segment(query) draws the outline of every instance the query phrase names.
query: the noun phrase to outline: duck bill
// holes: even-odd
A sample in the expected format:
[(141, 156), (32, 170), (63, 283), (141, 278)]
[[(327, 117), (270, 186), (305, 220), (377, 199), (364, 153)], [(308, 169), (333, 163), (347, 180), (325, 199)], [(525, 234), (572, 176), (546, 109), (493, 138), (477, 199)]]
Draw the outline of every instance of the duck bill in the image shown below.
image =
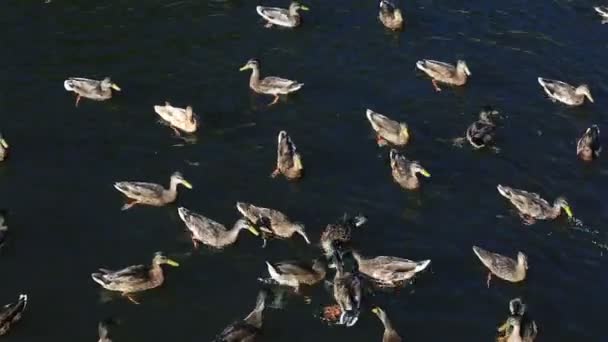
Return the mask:
[(182, 183), (186, 188), (191, 189), (193, 188), (192, 184), (189, 182), (184, 180)]
[(572, 209), (568, 206), (564, 206), (563, 208), (569, 218), (573, 218), (573, 214)]
[(309, 7), (301, 5), (300, 8), (300, 9), (305, 11), (309, 11)]
[(378, 307), (374, 307), (373, 309), (372, 307), (372, 312), (377, 315), (378, 315), (380, 311)]
[(260, 234), (254, 227), (250, 225), (250, 226), (247, 227), (247, 230), (250, 232), (255, 236), (259, 236)]
[(431, 174), (426, 170), (424, 169), (419, 172), (425, 177), (428, 178), (432, 177), (431, 176)]
[(5, 148), (9, 148), (9, 146), (5, 139), (1, 138), (0, 139), (0, 145)]
[(248, 65), (244, 65), (246, 66), (242, 66), (239, 70), (240, 71), (244, 71), (250, 68), (249, 67)]
[(121, 91), (121, 89), (118, 85), (113, 83), (111, 86), (111, 88), (117, 91)]
[(175, 267), (179, 267), (180, 266), (179, 263), (173, 260), (169, 259), (168, 258), (166, 263), (171, 266)]

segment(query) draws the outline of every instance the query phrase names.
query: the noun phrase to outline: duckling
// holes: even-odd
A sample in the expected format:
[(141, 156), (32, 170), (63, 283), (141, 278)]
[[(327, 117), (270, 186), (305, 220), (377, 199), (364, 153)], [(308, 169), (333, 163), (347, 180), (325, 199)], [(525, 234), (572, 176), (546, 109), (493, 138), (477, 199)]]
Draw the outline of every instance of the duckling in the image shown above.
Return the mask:
[[(509, 304), (510, 314), (509, 318), (512, 317), (520, 318), (520, 336), (523, 342), (533, 342), (538, 334), (538, 328), (535, 321), (528, 317), (527, 310), (527, 304), (526, 306), (519, 297), (511, 300)], [(506, 341), (513, 333), (509, 331), (510, 325), (508, 319), (498, 330), (502, 335), (496, 340), (502, 342)]]
[(594, 101), (589, 88), (586, 84), (582, 84), (576, 87), (561, 81), (554, 80), (538, 77), (538, 82), (542, 87), (545, 92), (553, 102), (558, 101), (570, 106), (579, 106), (583, 104), (586, 97), (592, 104)]
[(244, 66), (240, 68), (240, 72), (248, 69), (252, 70), (249, 85), (253, 91), (260, 94), (273, 95), (275, 99), (268, 105), (271, 106), (277, 103), (281, 95), (286, 95), (298, 91), (304, 84), (299, 82), (278, 77), (270, 76), (264, 78), (260, 80), (260, 62), (255, 59), (250, 59)]
[(5, 306), (0, 308), (0, 336), (7, 334), (14, 324), (21, 320), (24, 311), (25, 311), (28, 301), (28, 296), (25, 294), (21, 294), (18, 299), (15, 303), (6, 304)]
[(421, 60), (416, 63), (417, 68), (421, 70), (432, 78), (432, 83), (436, 91), (441, 91), (441, 89), (438, 85), (438, 82), (450, 85), (461, 86), (467, 82), (468, 76), (472, 75), (465, 61), (463, 60), (458, 60), (456, 67), (452, 65), (443, 62), (431, 60)]
[(372, 258), (363, 257), (359, 252), (353, 250), (351, 252), (358, 265), (358, 271), (362, 274), (367, 276), (379, 285), (383, 287), (395, 287), (400, 286), (412, 278), (418, 273), (426, 269), (430, 263), (430, 260), (414, 261), (402, 258), (389, 256), (379, 256)]
[(192, 106), (187, 106), (185, 109), (181, 108), (173, 107), (169, 102), (165, 102), (165, 106), (157, 105), (154, 106), (155, 112), (171, 127), (177, 136), (180, 136), (180, 130), (186, 133), (194, 133), (198, 127), (197, 115), (193, 111)]
[(257, 13), (267, 21), (266, 28), (270, 28), (274, 25), (283, 27), (292, 28), (299, 26), (301, 23), (301, 18), (298, 10), (308, 11), (309, 8), (299, 3), (294, 1), (290, 5), (288, 9), (279, 8), (273, 7), (257, 6), (256, 9)]
[(305, 231), (304, 225), (301, 223), (292, 221), (284, 214), (278, 210), (255, 206), (251, 204), (243, 202), (237, 202), (236, 205), (237, 210), (243, 215), (247, 222), (255, 227), (259, 227), (262, 232), (281, 238), (289, 238), (293, 236), (293, 234), (299, 234), (309, 245), (310, 241)]
[(8, 155), (8, 150), (9, 146), (7, 142), (0, 133), (0, 162), (5, 160)]
[(276, 169), (272, 172), (271, 177), (274, 178), (280, 174), (282, 174), (289, 180), (295, 180), (301, 178), (303, 173), (303, 167), (301, 155), (297, 150), (295, 145), (286, 131), (280, 131), (278, 135), (277, 154), (277, 164)]
[(597, 13), (602, 17), (602, 24), (604, 24), (608, 23), (608, 6), (595, 6), (594, 8)]
[(321, 247), (327, 259), (330, 259), (336, 252), (345, 248), (350, 243), (352, 236), (352, 229), (362, 226), (367, 222), (367, 218), (362, 215), (351, 217), (345, 214), (339, 221), (333, 224), (328, 224), (322, 233), (320, 239)]
[(395, 149), (391, 149), (389, 156), (392, 175), (395, 182), (400, 185), (403, 189), (412, 190), (418, 189), (420, 186), (420, 182), (417, 175), (420, 174), (428, 178), (431, 176), (429, 172), (421, 166), (418, 161), (410, 161), (402, 155)]
[(171, 177), (169, 189), (165, 189), (162, 185), (144, 182), (123, 181), (115, 183), (114, 187), (128, 198), (129, 202), (122, 206), (122, 210), (126, 210), (137, 204), (140, 204), (154, 206), (162, 206), (174, 202), (177, 196), (177, 186), (180, 184), (191, 190), (193, 186), (186, 180), (184, 178), (180, 172), (174, 172)]
[(469, 142), (474, 149), (480, 149), (484, 147), (489, 146), (496, 150), (499, 150), (493, 146), (496, 133), (496, 125), (492, 119), (500, 114), (495, 110), (493, 108), (488, 106), (483, 109), (479, 114), (479, 119), (469, 126), (466, 131), (465, 138), (456, 138), (454, 141), (457, 146), (460, 146), (465, 140)]
[(484, 265), (489, 269), (487, 280), (487, 285), (489, 289), (492, 274), (493, 274), (502, 279), (511, 282), (519, 282), (525, 280), (528, 267), (527, 257), (523, 252), (518, 252), (517, 261), (511, 258), (495, 253), (490, 252), (477, 246), (473, 246), (473, 251)]
[(248, 316), (229, 325), (212, 341), (215, 342), (253, 342), (261, 332), (263, 321), (263, 312), (265, 308), (265, 302), (267, 295), (266, 291), (260, 291), (258, 295), (255, 307)]
[(599, 157), (600, 153), (602, 149), (599, 141), (600, 133), (599, 127), (597, 125), (593, 125), (585, 131), (585, 132), (577, 142), (577, 156), (582, 160), (587, 161), (591, 161)]
[(538, 220), (547, 220), (557, 218), (560, 214), (562, 208), (566, 213), (571, 220), (573, 217), (572, 210), (567, 201), (564, 197), (558, 197), (554, 202), (552, 206), (545, 200), (540, 197), (540, 195), (522, 190), (498, 184), (497, 188), (500, 194), (511, 202), (516, 208), (525, 225), (532, 225)]
[(407, 124), (403, 122), (398, 122), (391, 119), (384, 115), (375, 112), (367, 108), (366, 112), (366, 116), (377, 136), (377, 142), (379, 146), (384, 146), (389, 143), (395, 146), (405, 146), (409, 140), (409, 133)]
[(316, 259), (311, 266), (302, 262), (286, 261), (273, 264), (266, 262), (267, 268), (272, 280), (276, 281), (278, 284), (294, 288), (296, 292), (299, 292), (300, 286), (303, 285), (315, 285), (326, 277), (326, 264), (324, 260), (320, 259)]
[(403, 28), (404, 20), (400, 9), (396, 8), (395, 4), (388, 0), (380, 0), (380, 6), (379, 19), (385, 27), (394, 31), (396, 30), (400, 30)]
[(97, 101), (102, 101), (110, 99), (112, 96), (112, 90), (121, 91), (120, 87), (111, 81), (110, 77), (107, 77), (100, 81), (84, 78), (69, 78), (64, 81), (64, 88), (68, 91), (74, 92), (77, 96), (75, 106), (77, 107), (82, 97)]
[(382, 342), (401, 342), (402, 340), (397, 331), (393, 328), (391, 323), (385, 311), (378, 307), (375, 307), (371, 309), (373, 313), (376, 314), (383, 324), (384, 330)]

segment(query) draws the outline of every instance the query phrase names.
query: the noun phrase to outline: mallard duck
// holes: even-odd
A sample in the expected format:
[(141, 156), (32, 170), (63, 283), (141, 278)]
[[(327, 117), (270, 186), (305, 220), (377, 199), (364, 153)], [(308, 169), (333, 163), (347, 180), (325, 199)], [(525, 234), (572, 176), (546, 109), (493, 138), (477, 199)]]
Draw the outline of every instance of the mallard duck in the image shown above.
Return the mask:
[(277, 156), (277, 165), (275, 170), (271, 173), (271, 177), (275, 177), (282, 173), (287, 179), (293, 180), (301, 178), (303, 173), (303, 168), (301, 155), (297, 151), (296, 146), (292, 141), (286, 131), (280, 131), (278, 135)]
[(462, 138), (456, 138), (455, 143), (460, 146), (464, 140), (468, 141), (474, 149), (480, 149), (487, 146), (493, 145), (495, 137), (496, 125), (492, 119), (500, 114), (495, 110), (488, 106), (479, 113), (479, 119), (470, 125), (466, 130), (465, 139)]
[(389, 154), (390, 160), (390, 164), (394, 181), (400, 185), (403, 189), (413, 190), (420, 187), (420, 182), (417, 175), (420, 174), (427, 178), (431, 176), (429, 172), (421, 166), (418, 161), (411, 161), (394, 149), (391, 149)]
[(599, 141), (600, 131), (598, 125), (593, 125), (585, 131), (585, 132), (577, 142), (577, 154), (579, 158), (585, 161), (590, 161), (598, 158), (600, 153), (602, 149)]
[(21, 294), (18, 299), (15, 303), (6, 304), (4, 307), (0, 308), (0, 336), (7, 334), (11, 328), (13, 324), (17, 323), (21, 319), (27, 305), (28, 300), (28, 296), (25, 294)]
[(510, 201), (518, 210), (520, 216), (526, 225), (534, 224), (538, 220), (545, 220), (554, 219), (560, 215), (563, 208), (569, 218), (573, 218), (572, 210), (567, 201), (564, 197), (558, 197), (554, 202), (552, 207), (546, 200), (541, 198), (538, 194), (505, 186), (499, 184), (497, 187), (499, 193)]
[(4, 161), (6, 158), (8, 154), (8, 150), (9, 146), (7, 142), (2, 136), (0, 133), (0, 161)]
[[(514, 317), (519, 318), (520, 326), (519, 334), (523, 342), (533, 342), (538, 334), (538, 328), (535, 321), (529, 318), (527, 312), (527, 307), (519, 297), (511, 300), (509, 304), (510, 314), (509, 318)], [(509, 323), (508, 319), (498, 330), (501, 335), (497, 340), (503, 342), (508, 340), (509, 336), (513, 336), (513, 332), (508, 329), (513, 325)]]
[(349, 242), (350, 244), (353, 229), (361, 226), (367, 222), (367, 218), (362, 215), (352, 217), (346, 215), (334, 224), (328, 224), (322, 233), (320, 239), (321, 247), (326, 257), (330, 258), (339, 250), (344, 249)]
[(6, 241), (8, 234), (8, 227), (6, 223), (6, 215), (4, 211), (0, 211), (0, 248), (3, 246)]
[(114, 187), (128, 198), (129, 202), (122, 207), (122, 210), (126, 210), (137, 204), (156, 206), (162, 206), (174, 202), (177, 196), (177, 186), (180, 184), (189, 189), (192, 189), (192, 185), (184, 179), (181, 173), (176, 172), (171, 175), (169, 189), (165, 189), (162, 185), (144, 182), (123, 181), (115, 183)]
[(260, 291), (258, 295), (256, 305), (249, 315), (243, 319), (235, 322), (226, 327), (212, 342), (253, 342), (260, 333), (263, 325), (263, 312), (265, 308), (265, 302), (267, 295), (266, 291)]
[(64, 88), (68, 91), (74, 92), (77, 96), (75, 106), (77, 107), (82, 97), (97, 101), (102, 101), (110, 99), (112, 96), (112, 90), (121, 91), (121, 89), (107, 77), (100, 81), (84, 78), (69, 78), (64, 81)]
[(597, 13), (599, 13), (602, 18), (602, 24), (604, 24), (608, 23), (608, 6), (595, 6), (594, 8)]
[(517, 316), (510, 316), (504, 324), (503, 327), (505, 335), (498, 338), (497, 341), (502, 342), (525, 342), (521, 335), (521, 326), (522, 322), (521, 317)]
[(232, 244), (236, 241), (241, 230), (246, 229), (256, 236), (259, 235), (258, 231), (244, 220), (238, 220), (235, 224), (232, 229), (228, 230), (225, 226), (213, 220), (191, 211), (183, 207), (178, 207), (178, 214), (190, 232), (193, 245), (196, 249), (200, 243), (217, 248), (222, 248)]
[(511, 258), (495, 253), (490, 252), (477, 246), (473, 246), (473, 251), (489, 271), (487, 279), (487, 285), (489, 288), (492, 275), (493, 274), (502, 279), (511, 282), (519, 282), (525, 280), (528, 267), (527, 257), (523, 252), (518, 252), (517, 257), (517, 261)]
[(256, 9), (257, 13), (267, 21), (265, 27), (269, 28), (275, 25), (283, 27), (293, 28), (299, 26), (301, 23), (301, 18), (299, 12), (299, 10), (309, 11), (309, 8), (299, 3), (294, 1), (290, 5), (288, 9), (279, 8), (273, 7), (257, 6)]
[(366, 112), (366, 116), (377, 136), (377, 142), (379, 146), (383, 146), (389, 143), (396, 146), (405, 146), (409, 140), (409, 133), (407, 124), (403, 122), (398, 122), (391, 119), (384, 115), (375, 112), (367, 108)]
[(260, 65), (259, 61), (255, 59), (250, 59), (244, 66), (240, 68), (240, 71), (251, 69), (252, 71), (249, 84), (251, 89), (255, 92), (261, 94), (274, 95), (274, 100), (269, 105), (275, 105), (279, 99), (280, 95), (286, 95), (300, 89), (305, 84), (294, 81), (277, 77), (271, 76), (266, 77), (260, 80)]
[(294, 261), (287, 261), (271, 264), (273, 263), (266, 262), (268, 272), (271, 278), (279, 284), (282, 285), (291, 287), (298, 291), (301, 285), (313, 285), (324, 279), (326, 275), (326, 263), (321, 259), (316, 259), (311, 266), (305, 263)]
[(421, 60), (416, 63), (417, 68), (421, 70), (432, 78), (432, 83), (436, 91), (441, 91), (441, 89), (438, 85), (438, 82), (450, 85), (461, 86), (467, 82), (468, 76), (472, 76), (465, 61), (458, 59), (456, 67), (452, 65), (442, 62), (431, 60)]
[(293, 236), (293, 234), (299, 234), (305, 240), (308, 245), (310, 241), (306, 234), (304, 225), (301, 223), (292, 221), (284, 214), (278, 210), (256, 206), (245, 202), (237, 202), (236, 207), (243, 217), (252, 225), (267, 234), (281, 238), (289, 238)]
[(362, 285), (355, 263), (353, 271), (345, 271), (343, 262), (340, 258), (334, 257), (334, 264), (336, 267), (336, 272), (333, 283), (333, 295), (336, 302), (340, 308), (340, 317), (338, 323), (350, 327), (354, 325), (357, 321), (359, 316), (362, 297)]
[(367, 276), (379, 285), (385, 287), (396, 287), (401, 285), (412, 278), (418, 273), (426, 269), (432, 260), (414, 261), (398, 257), (386, 256), (379, 256), (372, 258), (363, 257), (358, 251), (351, 251), (354, 258), (358, 265), (358, 271), (362, 274)]
[(390, 1), (386, 0), (380, 0), (380, 6), (379, 19), (386, 28), (393, 30), (400, 30), (403, 28), (404, 20), (402, 15), (401, 10), (396, 7), (395, 4)]
[(104, 288), (111, 291), (119, 292), (135, 304), (139, 304), (132, 296), (133, 293), (139, 292), (155, 288), (161, 286), (164, 282), (164, 274), (161, 265), (166, 264), (175, 267), (180, 266), (177, 262), (170, 259), (163, 255), (162, 252), (156, 252), (150, 266), (146, 265), (136, 265), (127, 267), (116, 271), (105, 269), (99, 269), (99, 272), (91, 274), (93, 280)]
[(384, 342), (401, 342), (402, 340), (397, 331), (393, 328), (391, 323), (385, 311), (378, 307), (375, 307), (371, 309), (373, 313), (376, 314), (381, 321), (384, 327), (383, 339), (381, 340)]
[(98, 333), (99, 337), (98, 342), (112, 342), (112, 341), (109, 337), (109, 335), (108, 326), (106, 322), (99, 322), (98, 327)]
[(561, 81), (554, 80), (538, 77), (538, 81), (546, 93), (553, 102), (558, 101), (570, 106), (578, 106), (583, 104), (586, 96), (592, 103), (594, 102), (589, 87), (585, 84), (579, 85), (578, 88)]
[(198, 122), (197, 117), (191, 106), (187, 106), (185, 109), (181, 108), (173, 107), (169, 102), (165, 102), (165, 106), (157, 105), (154, 106), (155, 112), (172, 128), (177, 136), (181, 135), (179, 131), (180, 130), (186, 133), (194, 133), (198, 127)]

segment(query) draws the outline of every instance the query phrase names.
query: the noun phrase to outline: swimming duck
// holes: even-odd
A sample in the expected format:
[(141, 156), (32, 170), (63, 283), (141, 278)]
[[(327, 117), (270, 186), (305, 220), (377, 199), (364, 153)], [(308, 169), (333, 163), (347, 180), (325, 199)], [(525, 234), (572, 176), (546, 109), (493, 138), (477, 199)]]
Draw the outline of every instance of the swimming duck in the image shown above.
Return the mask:
[(8, 227), (6, 223), (6, 215), (4, 211), (0, 211), (0, 248), (3, 246), (6, 241), (8, 234)]
[[(523, 342), (533, 342), (538, 334), (538, 329), (535, 321), (529, 318), (526, 311), (527, 307), (519, 297), (511, 300), (509, 304), (510, 314), (509, 318), (514, 317), (518, 318), (520, 325), (519, 334)], [(510, 336), (515, 335), (508, 329), (513, 326), (510, 324), (508, 319), (498, 330), (502, 335), (496, 340), (504, 342), (507, 341)]]
[(64, 81), (64, 88), (68, 91), (74, 92), (77, 96), (75, 106), (77, 107), (82, 97), (97, 101), (102, 101), (110, 99), (112, 96), (112, 90), (121, 91), (120, 87), (112, 82), (110, 78), (107, 77), (100, 81), (84, 78), (69, 78)]
[(577, 154), (579, 158), (585, 161), (590, 161), (598, 158), (600, 153), (602, 149), (599, 141), (600, 131), (598, 125), (594, 125), (589, 128), (584, 133), (577, 143)]
[(495, 253), (490, 252), (477, 246), (473, 246), (473, 251), (484, 265), (489, 269), (487, 280), (487, 285), (489, 288), (492, 274), (496, 275), (497, 277), (510, 282), (519, 282), (525, 280), (528, 267), (527, 257), (523, 252), (518, 252), (517, 261), (511, 258)]
[(263, 321), (263, 312), (265, 308), (265, 301), (268, 294), (264, 291), (260, 291), (258, 295), (255, 308), (243, 319), (235, 322), (226, 327), (212, 342), (253, 342), (261, 332)]
[(381, 321), (384, 327), (384, 330), (382, 342), (401, 342), (402, 340), (397, 331), (393, 328), (391, 323), (385, 311), (378, 307), (371, 308), (373, 313), (376, 314)]
[(244, 220), (238, 220), (235, 224), (232, 229), (228, 230), (225, 226), (213, 220), (191, 211), (183, 207), (178, 207), (178, 214), (190, 232), (192, 241), (194, 248), (198, 248), (198, 244), (200, 243), (217, 248), (222, 248), (232, 244), (236, 241), (241, 230), (246, 229), (256, 236), (259, 235), (258, 231), (250, 225)]
[(375, 112), (367, 108), (366, 112), (366, 116), (377, 136), (377, 142), (379, 146), (384, 146), (389, 143), (396, 146), (405, 146), (409, 140), (409, 133), (407, 124), (403, 122), (398, 122), (391, 119), (384, 115)]
[[(490, 107), (485, 107), (479, 114), (479, 119), (470, 125), (466, 131), (465, 138), (476, 150), (493, 144), (495, 139), (496, 124), (493, 122), (493, 118), (499, 115), (498, 111), (495, 110)], [(461, 145), (464, 140), (463, 138), (458, 138), (454, 140), (457, 145)]]
[(301, 23), (301, 18), (298, 10), (308, 11), (309, 8), (297, 2), (292, 2), (288, 9), (279, 8), (273, 7), (257, 6), (256, 9), (257, 13), (267, 21), (265, 27), (269, 28), (275, 25), (283, 27), (293, 28), (299, 26)]
[(504, 324), (503, 326), (504, 332), (504, 336), (497, 337), (497, 341), (502, 342), (525, 342), (521, 335), (521, 326), (522, 322), (521, 317), (517, 316), (510, 316)]
[(352, 236), (352, 229), (361, 226), (367, 222), (367, 218), (362, 215), (352, 217), (346, 215), (334, 224), (328, 224), (322, 233), (320, 239), (321, 248), (328, 259), (332, 257), (337, 251), (343, 249), (350, 243)]
[(395, 149), (391, 149), (389, 156), (392, 175), (395, 182), (405, 189), (410, 190), (418, 189), (420, 186), (420, 182), (417, 175), (420, 174), (427, 178), (431, 176), (429, 172), (421, 166), (418, 161), (411, 161), (406, 158)]
[(594, 8), (597, 13), (599, 13), (602, 18), (602, 24), (604, 24), (608, 23), (608, 6), (595, 6)]
[(155, 112), (172, 128), (177, 136), (180, 136), (180, 130), (186, 133), (194, 133), (198, 127), (198, 122), (197, 117), (191, 106), (187, 106), (185, 109), (181, 108), (173, 107), (169, 102), (165, 102), (165, 106), (157, 105), (154, 106)]
[(106, 323), (107, 322), (99, 322), (98, 327), (98, 333), (99, 337), (98, 342), (111, 342), (113, 341), (109, 338), (109, 334), (108, 327)]
[(114, 187), (128, 198), (129, 202), (122, 207), (122, 210), (126, 210), (137, 204), (156, 206), (162, 206), (175, 201), (177, 194), (177, 186), (180, 184), (189, 189), (192, 189), (192, 185), (184, 179), (181, 173), (175, 172), (171, 176), (169, 189), (165, 189), (162, 185), (151, 183), (141, 182), (123, 181), (115, 183)]
[(569, 218), (573, 218), (572, 210), (568, 203), (564, 197), (558, 197), (554, 202), (552, 207), (546, 200), (541, 198), (538, 194), (505, 186), (499, 184), (497, 188), (500, 194), (511, 202), (518, 210), (520, 216), (526, 225), (534, 224), (538, 220), (543, 220), (554, 219), (560, 215), (563, 208)]
[(570, 106), (578, 106), (583, 104), (586, 96), (592, 103), (594, 102), (589, 87), (585, 84), (575, 87), (564, 82), (555, 80), (547, 79), (539, 77), (538, 81), (546, 93), (553, 102), (558, 101)]
[(280, 131), (278, 135), (277, 154), (277, 164), (276, 169), (272, 172), (271, 177), (275, 177), (282, 173), (288, 180), (293, 180), (301, 178), (303, 173), (303, 168), (301, 155), (298, 153), (295, 145), (286, 131)]
[(379, 19), (385, 27), (394, 31), (396, 30), (400, 30), (403, 28), (404, 20), (400, 9), (396, 8), (395, 4), (388, 0), (380, 0), (380, 6)]
[(5, 306), (0, 308), (0, 336), (7, 334), (11, 328), (13, 324), (17, 323), (22, 317), (24, 311), (27, 305), (28, 300), (28, 296), (25, 294), (21, 294), (18, 299), (15, 303), (6, 304)]
[(177, 268), (180, 264), (172, 260), (163, 255), (162, 252), (156, 252), (154, 256), (151, 265), (137, 265), (131, 266), (118, 270), (111, 270), (100, 268), (98, 272), (91, 274), (92, 279), (104, 288), (111, 291), (119, 292), (135, 304), (140, 304), (132, 296), (133, 293), (139, 292), (155, 288), (161, 286), (164, 282), (164, 275), (161, 265), (166, 264)]
[(2, 136), (0, 133), (0, 161), (4, 161), (6, 158), (8, 154), (8, 150), (9, 146), (7, 142)]
[(372, 258), (363, 257), (358, 251), (351, 251), (354, 258), (358, 265), (358, 271), (362, 274), (367, 276), (379, 285), (385, 287), (395, 287), (403, 285), (407, 281), (414, 277), (418, 273), (426, 269), (430, 263), (430, 260), (414, 261), (402, 258), (389, 256), (379, 256)]
[(316, 259), (311, 266), (305, 263), (294, 261), (285, 261), (273, 264), (266, 261), (268, 272), (273, 280), (282, 285), (292, 287), (298, 292), (301, 285), (313, 285), (324, 279), (326, 275), (326, 263), (321, 259)]
[(350, 327), (354, 325), (357, 321), (359, 316), (362, 296), (362, 284), (356, 268), (356, 262), (353, 270), (349, 272), (344, 270), (344, 265), (341, 258), (334, 258), (334, 263), (336, 267), (336, 273), (333, 282), (333, 295), (336, 302), (340, 308), (340, 315), (338, 323)]
[(421, 70), (432, 78), (432, 83), (436, 91), (441, 91), (441, 89), (438, 85), (438, 82), (450, 85), (461, 86), (467, 82), (468, 76), (472, 76), (465, 61), (458, 59), (456, 67), (452, 65), (443, 62), (431, 60), (421, 60), (416, 63), (417, 68)]
[(271, 76), (266, 77), (260, 80), (260, 65), (259, 61), (255, 59), (250, 59), (244, 66), (240, 68), (240, 71), (251, 69), (252, 71), (249, 84), (251, 89), (255, 92), (260, 94), (273, 95), (275, 99), (268, 105), (270, 106), (277, 103), (281, 95), (286, 95), (300, 89), (305, 84), (294, 81), (277, 77)]
[(289, 238), (293, 236), (293, 234), (299, 234), (305, 240), (307, 244), (311, 243), (305, 231), (304, 225), (301, 223), (292, 221), (284, 214), (278, 210), (256, 206), (245, 202), (236, 202), (236, 208), (250, 224), (267, 234), (281, 238)]

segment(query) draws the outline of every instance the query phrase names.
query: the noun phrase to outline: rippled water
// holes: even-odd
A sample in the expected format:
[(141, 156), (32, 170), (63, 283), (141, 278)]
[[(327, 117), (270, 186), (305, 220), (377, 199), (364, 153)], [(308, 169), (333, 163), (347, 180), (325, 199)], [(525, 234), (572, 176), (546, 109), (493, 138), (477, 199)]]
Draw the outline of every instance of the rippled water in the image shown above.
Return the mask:
[[(313, 257), (319, 252), (300, 241), (273, 241), (264, 251), (254, 237), (244, 233), (238, 244), (220, 253), (193, 249), (173, 206), (120, 211), (123, 199), (111, 186), (117, 180), (167, 181), (173, 170), (182, 170), (195, 189), (181, 192), (177, 203), (229, 225), (238, 217), (233, 204), (238, 200), (279, 209), (304, 222), (315, 242), (324, 226), (347, 212), (367, 214), (369, 222), (356, 236), (356, 246), (367, 255), (396, 255), (415, 259), (432, 258), (432, 269), (397, 295), (378, 294), (367, 301), (385, 308), (400, 334), (409, 341), (465, 340), (491, 341), (512, 297), (523, 296), (540, 328), (540, 341), (601, 341), (608, 280), (605, 266), (608, 175), (605, 158), (587, 166), (575, 160), (576, 139), (592, 122), (605, 129), (608, 86), (606, 30), (587, 1), (418, 1), (402, 3), (408, 26), (402, 34), (387, 33), (378, 22), (376, 1), (310, 1), (303, 26), (295, 31), (265, 29), (255, 13), (255, 3), (244, 1), (53, 1), (45, 5), (44, 1), (4, 1), (0, 6), (4, 68), (0, 75), (0, 128), (11, 145), (11, 160), (0, 167), (0, 207), (9, 210), (13, 240), (0, 254), (0, 302), (8, 302), (24, 291), (30, 294), (30, 309), (6, 340), (18, 342), (96, 340), (96, 321), (112, 315), (120, 322), (114, 329), (115, 341), (210, 341), (225, 325), (251, 311), (259, 285), (255, 279), (265, 274), (264, 261)], [(268, 310), (262, 341), (381, 340), (381, 323), (367, 310), (354, 328), (329, 328), (311, 316), (329, 297), (322, 288), (315, 289), (311, 306), (295, 300), (284, 311)], [(387, 150), (377, 148), (364, 115), (366, 107), (408, 122), (413, 137), (405, 155), (418, 160), (432, 173), (420, 192), (404, 192), (391, 181)], [(159, 249), (179, 260), (183, 267), (168, 270), (166, 286), (143, 295), (139, 307), (117, 297), (109, 300), (88, 275), (98, 267), (114, 268), (145, 262)], [(498, 182), (538, 192), (550, 200), (565, 194), (580, 222), (576, 225), (562, 219), (525, 228), (495, 188)], [(485, 287), (485, 271), (470, 249), (474, 243), (511, 256), (521, 249), (529, 256), (529, 280), (516, 285), (495, 280), (490, 290)], [(453, 147), (450, 139), (462, 134), (481, 106), (492, 104), (504, 114), (499, 133), (500, 154)], [(296, 79), (306, 84), (302, 90), (277, 106), (266, 108), (270, 98), (252, 95), (247, 88), (248, 75), (237, 71), (252, 56), (261, 59), (263, 73)], [(446, 60), (466, 59), (473, 75), (467, 87), (435, 93), (428, 79), (415, 70), (414, 63), (421, 58)], [(203, 120), (197, 143), (185, 145), (157, 122), (151, 106), (167, 101), (180, 106), (191, 104)], [(267, 177), (274, 167), (276, 133), (283, 128), (289, 132), (303, 155), (307, 178), (297, 184)], [(69, 76), (101, 78), (110, 75), (124, 90), (107, 103), (84, 102), (75, 109), (73, 96), (64, 91), (62, 81)], [(546, 100), (535, 78), (540, 76), (590, 85), (596, 103), (571, 110)], [(269, 0), (270, 6), (287, 4)]]

